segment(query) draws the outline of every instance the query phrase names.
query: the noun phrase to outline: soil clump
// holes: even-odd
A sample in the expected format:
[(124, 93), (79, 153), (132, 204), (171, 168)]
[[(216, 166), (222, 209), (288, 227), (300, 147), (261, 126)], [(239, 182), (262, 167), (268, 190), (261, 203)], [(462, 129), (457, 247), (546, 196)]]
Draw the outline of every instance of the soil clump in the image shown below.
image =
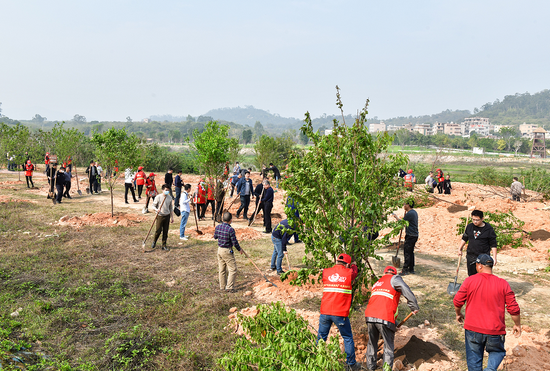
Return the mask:
[(413, 335), (407, 343), (406, 345), (400, 348), (395, 351), (395, 359), (399, 359), (404, 365), (409, 364), (413, 364), (417, 368), (424, 363), (432, 363), (444, 361), (450, 361), (450, 360), (438, 345), (431, 342), (422, 340)]
[(550, 239), (550, 232), (541, 229), (531, 232), (530, 240), (538, 240), (545, 241), (549, 239)]
[(130, 213), (116, 212), (112, 218), (111, 213), (105, 213), (85, 214), (81, 216), (76, 216), (72, 217), (66, 216), (61, 217), (57, 224), (67, 226), (80, 227), (88, 225), (95, 225), (108, 227), (121, 226), (127, 227), (135, 225), (147, 219), (146, 217)]

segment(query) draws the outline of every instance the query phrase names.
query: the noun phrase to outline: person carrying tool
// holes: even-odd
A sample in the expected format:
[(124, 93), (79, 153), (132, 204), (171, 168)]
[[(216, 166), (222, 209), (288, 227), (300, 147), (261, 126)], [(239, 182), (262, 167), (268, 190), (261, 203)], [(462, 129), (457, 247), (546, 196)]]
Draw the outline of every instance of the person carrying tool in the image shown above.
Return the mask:
[(189, 192), (191, 189), (191, 184), (186, 184), (183, 186), (184, 190), (180, 196), (180, 202), (179, 206), (181, 214), (180, 231), (180, 240), (185, 240), (186, 242), (189, 238), (189, 236), (185, 235), (185, 230), (188, 220), (190, 213), (190, 202), (191, 200), (189, 196)]
[(261, 203), (261, 199), (263, 196), (263, 189), (264, 191), (263, 181), (260, 181), (256, 186), (253, 191), (253, 195), (255, 198), (255, 203), (254, 210), (251, 216), (248, 220), (250, 225), (255, 218), (256, 214), (257, 211), (262, 210), (263, 210), (263, 204)]
[(525, 188), (522, 184), (517, 177), (513, 177), (513, 181), (510, 187), (510, 191), (512, 196), (513, 201), (517, 201), (520, 202), (521, 200), (521, 196), (522, 192)]
[(131, 168), (127, 168), (125, 171), (125, 204), (129, 204), (128, 199), (128, 195), (129, 191), (131, 191), (132, 197), (134, 202), (138, 202), (140, 201), (136, 199), (135, 194), (133, 182), (135, 175)]
[(155, 180), (156, 174), (152, 173), (150, 173), (146, 180), (145, 184), (146, 186), (146, 191), (145, 193), (147, 198), (146, 200), (146, 204), (142, 212), (144, 214), (149, 213), (148, 209), (149, 203), (152, 198), (156, 197), (158, 193), (156, 187)]
[(264, 180), (263, 183), (264, 189), (264, 193), (261, 201), (263, 204), (263, 214), (265, 230), (263, 233), (272, 233), (272, 226), (271, 213), (273, 206), (274, 197), (274, 193), (273, 189), (270, 185), (270, 183), (268, 180)]
[[(506, 354), (504, 345), (506, 332), (505, 315), (505, 309), (509, 312), (514, 323), (512, 333), (518, 338), (521, 334), (520, 308), (516, 300), (515, 295), (507, 281), (492, 274), (493, 260), (488, 254), (480, 254), (474, 262), (477, 273), (465, 279), (453, 300), (457, 322), (464, 323), (466, 358), (469, 371), (482, 371), (484, 351), (488, 353), (487, 367), (483, 370), (496, 371)], [(465, 317), (462, 313), (462, 306), (467, 302)]]
[[(32, 165), (31, 160), (27, 160), (27, 162), (25, 166), (25, 174), (27, 186), (29, 188), (34, 188), (34, 185), (32, 180), (33, 172), (35, 168), (33, 164)], [(29, 185), (30, 182), (30, 187)]]
[(377, 359), (378, 341), (381, 334), (384, 341), (383, 359), (384, 365), (384, 370), (393, 368), (394, 354), (394, 343), (395, 333), (397, 329), (396, 320), (398, 310), (398, 306), (401, 295), (403, 295), (407, 301), (407, 305), (413, 314), (417, 314), (419, 310), (417, 300), (410, 288), (404, 281), (402, 277), (398, 275), (395, 267), (391, 266), (387, 266), (384, 271), (384, 275), (373, 285), (371, 295), (365, 311), (365, 319), (367, 324), (369, 337), (366, 354), (367, 370), (375, 370), (377, 367)]
[(211, 205), (212, 213), (212, 220), (214, 220), (216, 208), (215, 204), (215, 187), (214, 182), (212, 178), (210, 178), (210, 182), (207, 185), (207, 198), (205, 206), (205, 213), (207, 210), (209, 205)]
[(497, 237), (493, 228), (490, 224), (483, 221), (484, 215), (481, 210), (473, 210), (471, 214), (472, 223), (468, 224), (462, 237), (462, 240), (458, 250), (458, 255), (461, 256), (463, 248), (467, 242), (468, 244), (466, 252), (467, 267), (469, 276), (475, 275), (477, 272), (475, 265), (472, 265), (480, 254), (485, 254), (489, 255), (492, 252), (494, 262), (493, 266), (497, 264)]
[(430, 171), (428, 176), (427, 176), (425, 180), (426, 188), (429, 193), (434, 193), (434, 190), (437, 185), (437, 181), (432, 177), (434, 176), (433, 171)]
[(231, 227), (232, 219), (232, 214), (226, 211), (223, 215), (223, 223), (216, 226), (213, 238), (218, 240), (218, 250), (217, 254), (219, 267), (219, 274), (220, 290), (228, 292), (235, 292), (234, 285), (235, 277), (237, 270), (236, 261), (234, 255), (233, 247), (242, 254), (244, 254), (236, 238), (235, 230)]
[(143, 190), (143, 185), (144, 187), (146, 179), (146, 175), (143, 170), (143, 166), (139, 166), (138, 168), (138, 172), (134, 175), (134, 180), (136, 183), (137, 188), (138, 192), (138, 199), (141, 199), (141, 195)]
[(244, 176), (237, 184), (237, 193), (240, 197), (240, 205), (236, 213), (236, 217), (239, 218), (241, 211), (243, 211), (243, 218), (248, 220), (248, 210), (251, 198), (255, 195), (253, 195), (253, 184), (250, 178), (250, 172), (246, 171)]
[(196, 195), (196, 200), (198, 219), (200, 221), (204, 220), (206, 209), (206, 195), (207, 197), (206, 185), (203, 179), (200, 179), (200, 180), (197, 186)]
[(215, 198), (215, 205), (216, 203), (215, 212), (215, 216), (216, 222), (221, 222), (222, 218), (222, 213), (224, 202), (226, 190), (224, 183), (221, 179), (216, 179)]
[[(405, 201), (404, 206), (405, 213), (403, 220), (410, 222), (406, 230), (405, 241), (403, 247), (404, 259), (404, 263), (401, 275), (415, 274), (414, 268), (415, 264), (414, 248), (419, 236), (418, 227), (418, 215), (414, 207), (414, 200)], [(393, 215), (396, 219), (401, 220), (394, 213)]]
[(152, 249), (156, 248), (156, 243), (162, 231), (162, 250), (168, 250), (167, 245), (167, 241), (169, 226), (170, 223), (174, 223), (173, 203), (172, 205), (173, 198), (170, 195), (170, 190), (167, 184), (162, 184), (162, 194), (156, 195), (152, 204), (152, 209), (157, 212), (156, 221), (156, 229), (151, 248)]
[(266, 173), (270, 171), (273, 171), (273, 175), (276, 183), (276, 187), (278, 190), (279, 186), (279, 182), (281, 178), (281, 175), (279, 169), (272, 163), (270, 163), (269, 166), (270, 167), (266, 169)]
[(276, 270), (278, 275), (284, 273), (282, 266), (282, 262), (283, 258), (287, 253), (287, 245), (291, 237), (294, 236), (297, 238), (294, 230), (289, 224), (288, 218), (279, 222), (272, 233), (272, 240), (274, 247), (274, 249), (271, 260), (271, 270), (274, 271)]
[(317, 341), (321, 339), (326, 341), (331, 327), (333, 323), (337, 326), (344, 341), (344, 347), (346, 355), (346, 362), (348, 369), (355, 370), (361, 370), (363, 366), (355, 359), (355, 348), (351, 326), (349, 318), (349, 313), (352, 301), (352, 284), (358, 274), (358, 268), (349, 255), (343, 253), (338, 256), (336, 261), (336, 265), (331, 268), (324, 269), (322, 273), (323, 289), (323, 293), (320, 310), (319, 327)]

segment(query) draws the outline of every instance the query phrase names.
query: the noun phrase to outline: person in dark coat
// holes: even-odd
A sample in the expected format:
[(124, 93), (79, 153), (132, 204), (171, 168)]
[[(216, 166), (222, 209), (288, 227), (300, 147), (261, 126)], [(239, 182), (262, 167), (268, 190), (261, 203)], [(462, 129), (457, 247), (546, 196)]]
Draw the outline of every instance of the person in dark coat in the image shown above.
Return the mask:
[(281, 177), (281, 175), (279, 169), (272, 163), (270, 163), (269, 165), (270, 167), (266, 170), (269, 171), (273, 171), (275, 182), (276, 180), (276, 187), (278, 190), (279, 185), (279, 181)]
[(64, 191), (65, 182), (65, 169), (66, 168), (62, 167), (55, 173), (54, 179), (55, 177), (56, 199), (57, 203), (61, 203)]
[(270, 184), (268, 180), (263, 181), (264, 190), (264, 194), (261, 200), (264, 206), (263, 210), (264, 218), (264, 225), (266, 229), (263, 233), (272, 233), (272, 228), (271, 213), (273, 206), (274, 195), (274, 191)]
[(97, 177), (99, 176), (97, 167), (96, 167), (94, 162), (92, 159), (89, 166), (86, 170), (86, 174), (88, 174), (89, 180), (89, 188), (90, 194), (94, 194), (94, 193), (98, 194), (98, 184)]
[(172, 191), (173, 179), (173, 170), (174, 169), (170, 168), (165, 175), (165, 183), (169, 188), (169, 192), (172, 198), (174, 198)]
[(445, 180), (444, 181), (443, 187), (444, 191), (444, 194), (451, 194), (451, 189), (452, 189), (450, 177), (451, 176), (447, 175)]
[(70, 171), (65, 171), (64, 176), (65, 174), (64, 185), (65, 190), (62, 196), (70, 199), (72, 199), (69, 192), (71, 188), (71, 175)]
[[(249, 217), (249, 222), (250, 224), (255, 217), (256, 213), (256, 211), (263, 210), (263, 203), (261, 203), (261, 198), (263, 197), (263, 193), (264, 187), (262, 182), (259, 182), (254, 189), (253, 194), (256, 197), (255, 202), (254, 210), (250, 218)], [(260, 203), (259, 207), (258, 203)]]

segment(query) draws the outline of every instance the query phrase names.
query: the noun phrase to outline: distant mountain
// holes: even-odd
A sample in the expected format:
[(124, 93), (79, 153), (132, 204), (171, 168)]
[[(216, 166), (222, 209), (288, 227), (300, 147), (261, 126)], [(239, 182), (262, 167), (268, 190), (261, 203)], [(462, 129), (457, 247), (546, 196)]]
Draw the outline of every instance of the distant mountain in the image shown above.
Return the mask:
[(253, 127), (257, 121), (261, 122), (266, 127), (292, 127), (300, 124), (300, 119), (283, 117), (278, 114), (273, 114), (267, 111), (250, 106), (244, 106), (246, 107), (224, 108), (214, 109), (207, 112), (202, 116), (210, 116), (217, 120), (223, 120), (237, 123)]

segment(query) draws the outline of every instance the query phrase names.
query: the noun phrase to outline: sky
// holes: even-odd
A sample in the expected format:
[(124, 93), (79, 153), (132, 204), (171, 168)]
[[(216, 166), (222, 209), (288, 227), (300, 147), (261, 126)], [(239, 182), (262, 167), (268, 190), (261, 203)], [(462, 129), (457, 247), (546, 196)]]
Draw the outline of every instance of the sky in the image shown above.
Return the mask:
[(370, 99), (369, 116), (381, 118), (438, 113), (447, 109), (472, 109), (516, 93), (534, 93), (550, 88), (549, 1), (468, 0), (456, 1), (324, 1), (257, 1), (79, 0), (0, 0), (0, 99), (3, 114), (13, 119), (28, 120), (38, 113), (50, 120), (68, 120), (78, 113), (89, 120), (124, 121), (129, 115), (134, 121), (158, 114), (199, 116), (211, 109), (251, 105), (286, 117), (302, 118), (307, 110), (313, 117), (339, 113), (335, 103), (335, 85), (340, 86), (345, 114), (354, 114)]

